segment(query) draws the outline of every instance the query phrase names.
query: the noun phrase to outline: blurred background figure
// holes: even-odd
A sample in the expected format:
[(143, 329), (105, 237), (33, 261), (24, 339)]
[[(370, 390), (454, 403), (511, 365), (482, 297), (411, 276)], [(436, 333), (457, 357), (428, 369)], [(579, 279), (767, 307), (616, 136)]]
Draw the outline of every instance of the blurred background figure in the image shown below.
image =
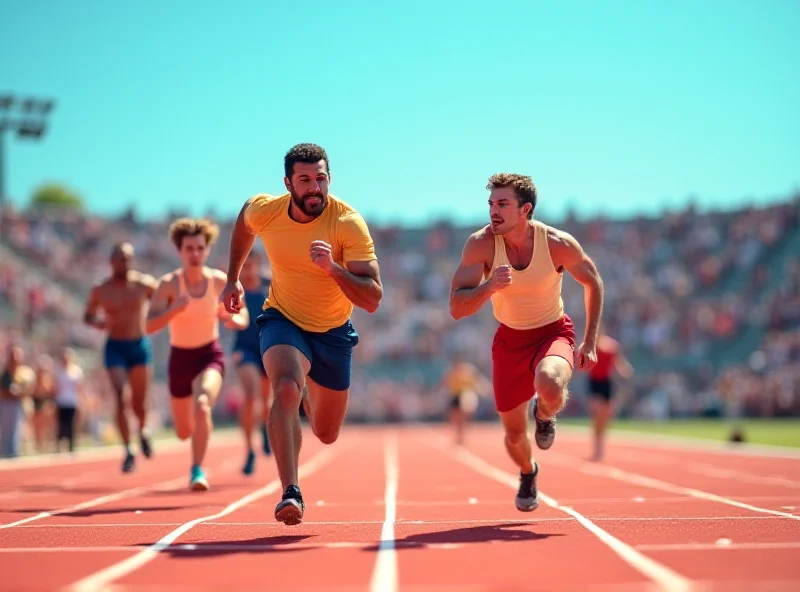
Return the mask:
[(463, 446), (466, 426), (478, 408), (479, 396), (488, 397), (492, 392), (492, 385), (482, 373), (472, 364), (466, 361), (457, 353), (452, 357), (450, 365), (443, 376), (443, 383), (449, 396), (449, 420), (453, 428), (455, 443), (459, 446)]
[(606, 430), (615, 408), (613, 375), (615, 371), (626, 380), (632, 378), (634, 373), (633, 368), (628, 360), (622, 354), (619, 343), (603, 332), (601, 328), (596, 350), (597, 354), (597, 363), (588, 373), (588, 401), (593, 429), (594, 443), (593, 459), (597, 461), (602, 460), (603, 454)]
[(24, 353), (21, 347), (13, 346), (9, 349), (0, 377), (0, 458), (10, 458), (18, 456), (22, 434), (24, 414), (23, 402), (25, 397), (29, 395), (32, 390), (34, 375), (30, 367), (24, 365)]
[(35, 384), (31, 395), (32, 401), (30, 420), (34, 448), (36, 452), (42, 452), (52, 450), (55, 443), (55, 417), (54, 400), (56, 389), (53, 358), (45, 353), (36, 357), (35, 374)]
[(75, 361), (75, 352), (69, 347), (62, 349), (61, 357), (54, 370), (55, 382), (55, 401), (57, 413), (56, 451), (61, 451), (61, 443), (66, 440), (69, 452), (74, 452), (76, 445), (76, 435), (77, 415), (80, 403), (84, 393), (84, 373), (82, 369)]

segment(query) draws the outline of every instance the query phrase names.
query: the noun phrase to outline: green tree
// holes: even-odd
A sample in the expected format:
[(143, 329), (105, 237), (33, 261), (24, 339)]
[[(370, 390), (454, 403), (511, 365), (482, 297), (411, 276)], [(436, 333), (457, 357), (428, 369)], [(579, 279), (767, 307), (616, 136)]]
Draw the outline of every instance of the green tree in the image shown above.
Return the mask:
[(30, 203), (31, 209), (54, 209), (81, 210), (83, 207), (83, 198), (77, 193), (65, 186), (57, 183), (49, 183), (41, 186), (35, 190), (31, 198)]

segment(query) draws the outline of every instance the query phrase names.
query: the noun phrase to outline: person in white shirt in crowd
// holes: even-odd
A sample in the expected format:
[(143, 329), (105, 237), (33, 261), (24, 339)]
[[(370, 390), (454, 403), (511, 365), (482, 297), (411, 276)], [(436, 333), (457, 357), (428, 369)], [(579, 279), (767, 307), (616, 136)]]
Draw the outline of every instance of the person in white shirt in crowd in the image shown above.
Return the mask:
[(77, 423), (76, 418), (80, 400), (83, 391), (85, 375), (82, 369), (75, 361), (75, 352), (67, 346), (62, 352), (60, 363), (56, 367), (54, 371), (56, 385), (55, 400), (57, 411), (57, 424), (58, 428), (56, 440), (56, 449), (60, 452), (62, 441), (66, 439), (68, 443), (68, 451), (74, 452), (76, 441), (75, 427)]

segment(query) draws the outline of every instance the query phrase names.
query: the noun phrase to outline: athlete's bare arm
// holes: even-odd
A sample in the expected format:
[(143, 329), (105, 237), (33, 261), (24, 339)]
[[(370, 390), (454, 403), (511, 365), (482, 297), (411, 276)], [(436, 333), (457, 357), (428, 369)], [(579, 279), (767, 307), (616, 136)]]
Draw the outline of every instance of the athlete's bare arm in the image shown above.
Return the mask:
[(634, 370), (631, 364), (627, 358), (623, 355), (619, 349), (618, 349), (614, 359), (614, 365), (616, 370), (622, 377), (626, 379), (630, 379), (634, 374)]
[[(249, 325), (250, 319), (248, 310), (246, 306), (241, 309), (238, 313), (232, 313), (228, 312), (222, 302), (219, 302), (218, 311), (218, 317), (224, 324), (226, 328), (237, 330), (245, 330)], [(227, 283), (227, 274), (221, 270), (217, 269), (212, 269), (215, 286), (216, 293), (222, 294)]]
[[(585, 252), (579, 242), (568, 233), (552, 228), (548, 228), (548, 244), (550, 249), (551, 257), (556, 268), (565, 270), (579, 283), (584, 287), (586, 314), (587, 319), (584, 339), (584, 343), (594, 359), (589, 361), (588, 367), (596, 362), (596, 347), (604, 297), (604, 288), (602, 279), (593, 261)], [(579, 351), (579, 365), (583, 368), (581, 361)]]
[(171, 319), (188, 305), (189, 301), (187, 295), (183, 294), (178, 298), (175, 283), (175, 276), (172, 272), (164, 275), (160, 280), (151, 300), (150, 307), (148, 312), (146, 329), (148, 334), (159, 332), (168, 324)]
[(158, 280), (153, 276), (149, 274), (139, 273), (139, 284), (143, 287), (146, 299), (151, 300), (158, 286)]
[(345, 295), (354, 305), (372, 313), (376, 311), (382, 299), (383, 291), (380, 276), (379, 265), (377, 260), (369, 261), (348, 261), (344, 268), (333, 261), (329, 273)]
[(229, 261), (226, 284), (220, 296), (221, 300), (226, 311), (232, 314), (237, 313), (244, 307), (244, 290), (239, 280), (242, 266), (247, 256), (251, 251), (257, 234), (250, 228), (245, 219), (245, 214), (255, 197), (252, 197), (245, 202), (238, 215), (232, 231), (229, 249)]
[(84, 313), (83, 319), (86, 324), (100, 330), (106, 329), (106, 320), (98, 319), (97, 315), (101, 307), (100, 291), (101, 285), (94, 285), (89, 292)]
[(485, 228), (472, 234), (467, 240), (463, 249), (461, 261), (451, 280), (450, 307), (451, 316), (456, 320), (476, 313), (490, 298), (493, 293), (510, 283), (510, 270), (498, 269), (487, 282), (481, 283), (484, 273), (489, 267), (493, 237), (487, 229)]
[(245, 219), (245, 214), (251, 203), (256, 198), (254, 197), (247, 200), (241, 209), (235, 222), (232, 232), (229, 251), (229, 262), (227, 276), (227, 281), (233, 283), (238, 282), (242, 266), (245, 260), (252, 249), (255, 241), (256, 235), (255, 231), (248, 225)]

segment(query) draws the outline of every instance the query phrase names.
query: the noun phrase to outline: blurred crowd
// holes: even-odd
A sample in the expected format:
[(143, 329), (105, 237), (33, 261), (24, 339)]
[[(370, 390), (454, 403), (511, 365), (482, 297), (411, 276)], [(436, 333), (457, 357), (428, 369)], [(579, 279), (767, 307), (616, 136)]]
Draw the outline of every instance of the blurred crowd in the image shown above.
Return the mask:
[[(800, 197), (794, 196), (775, 206), (720, 212), (700, 212), (691, 207), (654, 218), (580, 220), (572, 216), (551, 223), (573, 234), (596, 262), (605, 283), (604, 330), (619, 341), (636, 368), (636, 377), (623, 387), (622, 415), (657, 418), (720, 415), (770, 416), (800, 414)], [(467, 236), (481, 226), (480, 220), (473, 228), (458, 227), (442, 222), (416, 229), (371, 225), (385, 285), (384, 303), (373, 316), (356, 309), (353, 321), (362, 338), (356, 351), (349, 419), (355, 422), (442, 418), (448, 405), (440, 379), (453, 355), (460, 355), (491, 377), (490, 345), (496, 325), (489, 305), (473, 317), (457, 321), (450, 318), (447, 302), (451, 279)], [(76, 351), (86, 377), (82, 397), (84, 430), (102, 438), (102, 422), (110, 418), (111, 394), (100, 367), (103, 335), (81, 323), (83, 307), (89, 287), (107, 274), (111, 245), (125, 239), (135, 246), (137, 268), (157, 277), (178, 265), (177, 255), (167, 236), (168, 224), (179, 212), (160, 222), (140, 221), (132, 211), (118, 219), (101, 218), (82, 212), (30, 212), (7, 209), (0, 219), (0, 356), (6, 361), (11, 345), (19, 345), (34, 368), (49, 365), (68, 346)], [(152, 402), (158, 416), (168, 417), (168, 403), (164, 383), (168, 345), (165, 333), (153, 337), (156, 383)], [(583, 289), (567, 275), (564, 281), (564, 302), (581, 338), (585, 322)], [(222, 419), (235, 417), (242, 396), (230, 372), (215, 414)], [(217, 220), (222, 231), (208, 264), (225, 270), (232, 220)], [(577, 374), (567, 414), (581, 414), (585, 377)], [(480, 406), (478, 415), (493, 416), (491, 399)], [(226, 346), (233, 337), (223, 329)], [(32, 403), (23, 412), (34, 414)]]

